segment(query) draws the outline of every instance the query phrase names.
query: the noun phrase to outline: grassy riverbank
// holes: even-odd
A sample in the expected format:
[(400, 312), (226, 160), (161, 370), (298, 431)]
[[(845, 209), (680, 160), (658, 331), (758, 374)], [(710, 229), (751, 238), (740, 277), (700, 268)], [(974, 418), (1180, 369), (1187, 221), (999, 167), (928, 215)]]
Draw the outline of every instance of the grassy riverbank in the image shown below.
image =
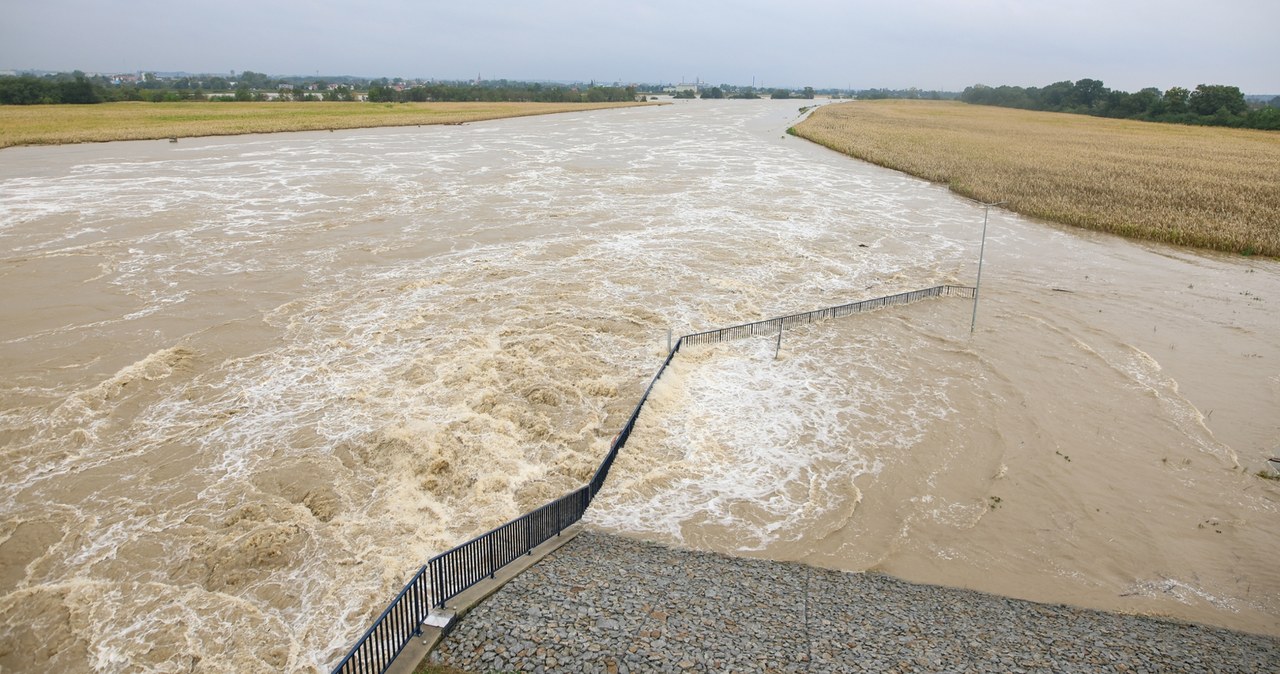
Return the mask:
[(459, 123), (510, 117), (590, 110), (638, 105), (631, 103), (439, 103), (257, 102), (253, 103), (203, 102), (163, 103), (130, 102), (88, 105), (0, 106), (0, 148), (22, 145), (38, 145), (315, 130)]
[(1280, 256), (1280, 133), (1151, 123), (931, 101), (868, 101), (825, 106), (793, 129), (795, 134), (852, 156), (950, 186), (957, 193), (984, 202), (1005, 201), (1008, 209), (1030, 216), (1131, 237), (1238, 253)]

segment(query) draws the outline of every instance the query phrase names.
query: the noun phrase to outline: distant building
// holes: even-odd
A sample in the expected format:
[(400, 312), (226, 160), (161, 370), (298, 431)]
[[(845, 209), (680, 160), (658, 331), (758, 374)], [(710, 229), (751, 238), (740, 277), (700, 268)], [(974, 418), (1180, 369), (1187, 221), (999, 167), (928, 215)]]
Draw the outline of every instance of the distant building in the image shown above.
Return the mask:
[(695, 94), (695, 95), (699, 93), (700, 85), (699, 83), (681, 83), (676, 85), (672, 89), (673, 93), (691, 92)]

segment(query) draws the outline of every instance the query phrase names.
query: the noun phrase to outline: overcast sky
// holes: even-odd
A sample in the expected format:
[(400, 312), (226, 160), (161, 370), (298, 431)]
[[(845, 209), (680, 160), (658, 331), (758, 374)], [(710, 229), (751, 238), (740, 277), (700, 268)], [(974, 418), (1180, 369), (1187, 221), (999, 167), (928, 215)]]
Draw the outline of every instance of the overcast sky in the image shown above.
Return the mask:
[(0, 0), (0, 70), (81, 70), (93, 72), (177, 71), (219, 73), (249, 70), (275, 75), (341, 75), (433, 78), (658, 82), (692, 81), (798, 87), (879, 87), (959, 90), (976, 83), (1038, 86), (1062, 80), (1099, 79), (1112, 89), (1230, 84), (1248, 93), (1280, 93), (1280, 0), (736, 0), (38, 0)]

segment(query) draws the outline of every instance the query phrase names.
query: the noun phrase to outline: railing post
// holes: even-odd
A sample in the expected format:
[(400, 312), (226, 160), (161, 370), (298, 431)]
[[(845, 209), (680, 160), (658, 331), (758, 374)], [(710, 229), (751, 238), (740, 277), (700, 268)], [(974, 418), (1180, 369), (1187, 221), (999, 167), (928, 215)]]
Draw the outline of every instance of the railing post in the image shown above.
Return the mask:
[(496, 536), (492, 535), (488, 535), (488, 543), (490, 578), (491, 579), (495, 578), (497, 567), (496, 542)]
[(986, 235), (989, 211), (990, 207), (1002, 205), (1006, 202), (998, 202), (994, 203), (983, 203), (984, 211), (984, 215), (979, 257), (977, 271), (977, 277), (975, 281), (973, 303), (973, 308), (970, 334), (973, 335), (976, 325), (976, 318), (978, 306), (978, 292), (979, 294), (985, 248), (985, 239)]
[(413, 624), (413, 635), (417, 636), (422, 634), (421, 626), (424, 613), (422, 610), (422, 598), (420, 595), (421, 590), (420, 586), (425, 577), (425, 566), (415, 577), (414, 584), (414, 588), (412, 592), (413, 598), (411, 606), (412, 610), (411, 620)]

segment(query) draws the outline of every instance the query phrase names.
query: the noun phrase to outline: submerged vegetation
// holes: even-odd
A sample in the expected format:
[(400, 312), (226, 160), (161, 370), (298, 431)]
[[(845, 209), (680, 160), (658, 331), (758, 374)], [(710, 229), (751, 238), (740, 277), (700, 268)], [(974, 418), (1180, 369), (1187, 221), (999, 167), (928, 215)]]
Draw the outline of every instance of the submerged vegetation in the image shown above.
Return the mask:
[(135, 103), (77, 105), (0, 106), (0, 148), (22, 145), (57, 144), (275, 132), (459, 123), (492, 119), (636, 105), (632, 103), (518, 103), (514, 102), (358, 104), (321, 102), (272, 104), (195, 102), (173, 103)]
[(1004, 202), (1014, 212), (1067, 224), (1137, 238), (1245, 254), (1280, 256), (1280, 134), (1262, 131), (1173, 125), (930, 101), (866, 101), (824, 106), (795, 127), (795, 134), (843, 153), (949, 186), (956, 193), (984, 202)]

